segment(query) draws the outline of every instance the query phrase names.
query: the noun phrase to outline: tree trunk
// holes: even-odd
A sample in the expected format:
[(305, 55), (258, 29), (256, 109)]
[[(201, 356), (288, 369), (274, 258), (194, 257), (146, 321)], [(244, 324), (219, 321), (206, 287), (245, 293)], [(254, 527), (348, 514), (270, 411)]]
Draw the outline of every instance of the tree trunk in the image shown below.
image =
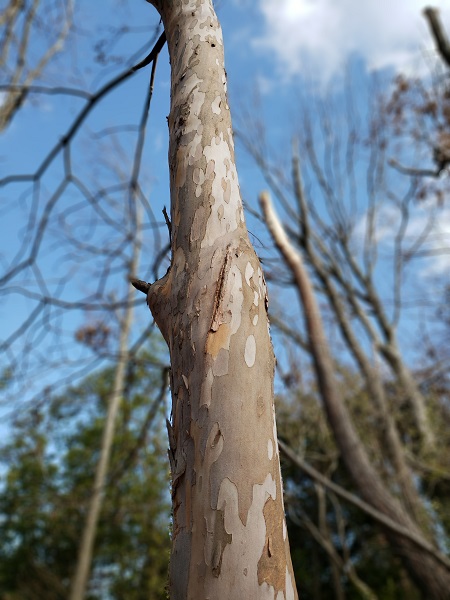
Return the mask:
[[(128, 340), (133, 317), (133, 295), (130, 287), (120, 326), (120, 333), (118, 355), (111, 394), (108, 400), (108, 406), (101, 443), (99, 458), (96, 468), (93, 487), (81, 538), (76, 565), (70, 589), (69, 600), (81, 600), (85, 598), (92, 566), (94, 546), (105, 490), (114, 437), (117, 416), (122, 398), (127, 366), (129, 358)], [(140, 212), (137, 206), (137, 217), (135, 223), (135, 235), (133, 247), (133, 252), (130, 264), (130, 273), (136, 272), (139, 258), (141, 243), (141, 223)]]
[(147, 302), (168, 345), (171, 358), (172, 417), (169, 432), (173, 506), (173, 539), (169, 583), (171, 600), (297, 598), (285, 522), (273, 400), (274, 357), (268, 329), (266, 287), (260, 264), (247, 236), (235, 164), (230, 114), (228, 105), (221, 30), (210, 0), (152, 0), (164, 22), (171, 63), (171, 91), (169, 168), (171, 185), (172, 261), (168, 274), (148, 288)]

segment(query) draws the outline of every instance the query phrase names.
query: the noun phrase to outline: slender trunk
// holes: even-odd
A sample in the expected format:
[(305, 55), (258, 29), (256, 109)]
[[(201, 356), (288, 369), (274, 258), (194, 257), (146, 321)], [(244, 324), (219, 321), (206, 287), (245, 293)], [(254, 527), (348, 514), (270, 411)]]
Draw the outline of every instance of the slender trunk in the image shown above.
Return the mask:
[(248, 239), (236, 171), (230, 114), (227, 100), (222, 33), (210, 0), (152, 0), (164, 23), (172, 68), (169, 163), (171, 183), (172, 261), (168, 274), (148, 288), (147, 300), (154, 317), (169, 347), (171, 359), (172, 414), (169, 432), (173, 506), (173, 532), (169, 588), (171, 600), (297, 598), (285, 522), (273, 400), (274, 357), (268, 330), (266, 286), (259, 261)]
[(436, 453), (436, 441), (429, 420), (426, 408), (426, 402), (424, 397), (420, 391), (414, 378), (410, 371), (401, 358), (395, 334), (393, 331), (390, 342), (382, 345), (378, 348), (390, 366), (397, 379), (400, 389), (404, 395), (404, 400), (410, 404), (421, 442), (421, 447), (424, 455)]
[(315, 486), (316, 495), (318, 503), (318, 532), (322, 539), (322, 543), (328, 555), (332, 576), (335, 600), (345, 600), (345, 592), (342, 587), (341, 580), (341, 570), (338, 565), (340, 558), (334, 547), (327, 521), (327, 509), (326, 504), (327, 498), (324, 487), (316, 484)]
[[(292, 246), (274, 211), (268, 194), (264, 193), (260, 198), (265, 220), (275, 242), (294, 278), (303, 307), (304, 318), (319, 387), (329, 422), (345, 464), (365, 501), (419, 537), (423, 535), (415, 524), (402, 509), (399, 503), (393, 498), (372, 466), (362, 443), (353, 425), (347, 409), (339, 393), (334, 374), (332, 358), (325, 335), (320, 312), (311, 281), (299, 253)], [(450, 588), (450, 572), (431, 554), (418, 554), (416, 546), (409, 539), (387, 530), (391, 544), (405, 560), (411, 576), (431, 600), (447, 600)]]
[(394, 470), (393, 476), (400, 485), (402, 494), (401, 499), (410, 515), (422, 528), (427, 530), (427, 534), (431, 537), (431, 526), (422, 501), (413, 480), (413, 475), (407, 464), (403, 446), (393, 416), (390, 414), (388, 404), (380, 374), (369, 361), (356, 336), (353, 331), (338, 294), (331, 282), (318, 258), (307, 243), (305, 250), (312, 266), (318, 275), (325, 289), (339, 326), (348, 348), (353, 355), (365, 380), (367, 391), (376, 408), (381, 433), (383, 440), (386, 445), (387, 454)]
[[(84, 600), (90, 573), (93, 555), (93, 550), (100, 512), (102, 505), (106, 480), (111, 453), (117, 415), (122, 397), (126, 373), (126, 368), (129, 356), (128, 341), (132, 321), (134, 293), (130, 286), (127, 295), (126, 305), (120, 328), (119, 349), (112, 390), (108, 403), (108, 408), (101, 442), (100, 455), (96, 469), (93, 489), (88, 508), (88, 512), (82, 533), (75, 573), (72, 581), (69, 600)], [(130, 273), (136, 273), (140, 249), (140, 211), (136, 210), (136, 235), (133, 247), (133, 254), (130, 266)]]
[(300, 159), (295, 149), (293, 161), (293, 176), (295, 195), (297, 200), (302, 232), (302, 246), (310, 264), (313, 268), (321, 282), (335, 314), (340, 330), (349, 350), (353, 355), (365, 380), (367, 391), (376, 408), (380, 432), (394, 471), (392, 477), (401, 487), (401, 500), (408, 512), (419, 525), (431, 537), (432, 528), (421, 498), (414, 482), (413, 474), (406, 461), (404, 449), (394, 418), (390, 412), (380, 373), (370, 362), (353, 329), (345, 307), (319, 254), (315, 251), (311, 238), (309, 210), (304, 193), (300, 167)]

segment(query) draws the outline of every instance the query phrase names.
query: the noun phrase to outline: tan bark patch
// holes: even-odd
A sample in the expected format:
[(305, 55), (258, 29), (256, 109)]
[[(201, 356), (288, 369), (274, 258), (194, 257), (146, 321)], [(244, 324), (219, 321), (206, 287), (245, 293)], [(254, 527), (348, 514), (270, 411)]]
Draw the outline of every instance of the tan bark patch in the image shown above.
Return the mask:
[(279, 509), (279, 505), (272, 498), (268, 498), (265, 504), (263, 512), (266, 526), (266, 539), (263, 552), (258, 563), (258, 584), (266, 583), (275, 589), (277, 593), (285, 590), (286, 578), (286, 554), (285, 542), (283, 538), (283, 525), (282, 527), (283, 516)]
[(222, 510), (215, 511), (216, 516), (214, 524), (213, 540), (213, 544), (211, 560), (212, 571), (215, 577), (219, 577), (221, 569), (223, 555), (226, 545), (232, 543), (232, 535), (226, 532), (224, 521), (224, 511)]
[(227, 348), (228, 346), (230, 334), (230, 328), (228, 324), (224, 323), (218, 326), (218, 330), (214, 332), (210, 331), (208, 334), (206, 345), (206, 351), (215, 359), (222, 348)]

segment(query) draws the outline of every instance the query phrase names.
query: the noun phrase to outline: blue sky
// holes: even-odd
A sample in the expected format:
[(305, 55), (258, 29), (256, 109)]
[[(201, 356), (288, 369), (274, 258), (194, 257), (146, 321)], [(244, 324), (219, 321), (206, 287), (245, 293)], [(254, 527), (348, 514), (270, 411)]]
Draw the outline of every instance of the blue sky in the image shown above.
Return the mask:
[[(273, 156), (285, 161), (288, 171), (291, 139), (301, 125), (299, 102), (309, 104), (313, 97), (332, 97), (336, 107), (343, 103), (346, 78), (350, 68), (353, 74), (355, 101), (366, 113), (371, 76), (377, 71), (383, 86), (398, 72), (426, 75), (435, 57), (433, 45), (421, 12), (426, 3), (415, 0), (380, 1), (364, 0), (217, 0), (217, 10), (223, 28), (231, 107), (237, 128), (251, 137), (252, 118), (262, 119)], [(124, 68), (123, 59), (136, 62), (144, 56), (158, 19), (153, 8), (143, 0), (102, 0), (95, 2), (76, 0), (74, 4), (74, 30), (61, 53), (51, 61), (39, 83), (46, 86), (62, 85), (94, 91)], [(136, 132), (129, 129), (138, 123), (150, 71), (145, 68), (111, 94), (95, 108), (74, 140), (72, 155), (77, 174), (85, 179), (92, 190), (113, 183), (112, 169), (129, 170)], [(32, 173), (54, 144), (64, 135), (84, 101), (68, 96), (39, 95), (31, 96), (0, 140), (0, 178), (12, 173)], [(167, 115), (169, 111), (169, 67), (165, 49), (160, 57), (143, 162), (141, 182), (149, 197), (155, 220), (161, 224), (160, 236), (167, 236), (160, 210), (169, 204), (167, 166)], [(41, 264), (49, 289), (61, 298), (82, 299), (93, 287), (86, 268), (96, 269), (94, 264), (74, 266), (62, 249), (63, 232), (54, 221), (52, 237), (42, 245)], [(21, 183), (0, 188), (1, 239), (0, 244), (0, 265), (6, 266), (19, 247), (32, 197), (30, 185)], [(259, 171), (238, 142), (237, 149), (238, 169), (244, 200), (255, 208), (257, 194), (266, 185)], [(410, 277), (424, 294), (432, 289), (431, 283), (450, 269), (450, 252), (440, 252), (415, 266)], [(30, 313), (32, 302), (22, 295), (13, 293), (4, 299), (0, 312), (2, 336), (7, 337)], [(384, 207), (379, 212), (380, 226), (378, 236), (383, 253), (389, 254), (399, 215), (392, 208)], [(450, 246), (450, 210), (448, 204), (440, 212), (428, 243), (431, 250)], [(43, 178), (39, 199), (40, 207), (61, 182), (62, 160), (58, 157)], [(414, 208), (409, 225), (411, 237), (420, 234), (429, 213), (426, 206)], [(73, 329), (84, 322), (85, 314), (76, 314), (50, 339), (73, 340)], [(249, 217), (247, 222), (257, 244), (269, 242), (259, 222)], [(9, 285), (38, 287), (34, 274), (26, 272)], [(61, 210), (76, 205), (78, 195), (72, 187), (61, 201)], [(44, 40), (37, 34), (31, 45), (33, 60), (38, 61)], [(70, 268), (71, 286), (58, 290), (58, 276)], [(439, 2), (443, 22), (450, 25), (450, 0)], [(355, 232), (362, 231), (365, 217), (363, 201), (356, 218)], [(119, 297), (124, 294), (124, 281), (111, 279), (111, 287)], [(50, 368), (48, 373), (34, 373), (36, 386), (52, 379)], [(279, 292), (272, 291), (274, 307), (285, 302)], [(145, 265), (150, 261), (143, 255), (141, 276), (151, 278)], [(108, 243), (108, 233), (98, 230), (98, 243)], [(74, 348), (70, 357), (75, 361), (78, 353), (88, 360), (82, 350)], [(140, 307), (137, 313), (139, 319), (147, 318), (146, 307)], [(335, 113), (333, 127), (340, 127), (339, 113)], [(298, 319), (298, 306), (293, 302), (291, 311)], [(42, 354), (49, 351), (43, 333)], [(148, 232), (148, 252), (152, 252), (152, 240)], [(23, 349), (19, 346), (14, 353), (16, 359)], [(104, 54), (104, 62), (98, 60), (100, 49)], [(29, 338), (27, 344), (38, 344), (34, 338)], [(405, 323), (408, 330), (411, 321), (410, 317)]]

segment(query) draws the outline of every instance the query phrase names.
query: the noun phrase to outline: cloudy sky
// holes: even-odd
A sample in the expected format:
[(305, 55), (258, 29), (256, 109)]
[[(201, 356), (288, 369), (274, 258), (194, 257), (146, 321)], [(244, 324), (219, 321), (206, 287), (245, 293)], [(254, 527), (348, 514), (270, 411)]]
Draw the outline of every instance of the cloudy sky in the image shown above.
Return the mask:
[[(256, 3), (264, 21), (264, 29), (261, 35), (254, 40), (255, 44), (272, 52), (277, 58), (281, 72), (292, 75), (308, 71), (325, 80), (340, 73), (351, 55), (357, 53), (366, 63), (369, 70), (390, 67), (403, 70), (415, 67), (424, 51), (432, 48), (422, 11), (429, 3), (422, 0), (260, 0)], [(441, 0), (437, 3), (444, 23), (450, 21), (450, 0)]]
[[(254, 65), (261, 61), (265, 68), (257, 70), (261, 93), (267, 93), (272, 109), (266, 113), (275, 123), (283, 119), (283, 111), (276, 107), (283, 93), (289, 99), (292, 89), (304, 80), (308, 89), (314, 80), (327, 93), (330, 82), (344, 83), (343, 75), (350, 60), (356, 58), (367, 75), (380, 70), (390, 74), (389, 81), (395, 73), (428, 75), (431, 64), (436, 57), (435, 47), (422, 11), (430, 3), (425, 0), (338, 0), (259, 0), (253, 3), (245, 0), (233, 0), (233, 7), (226, 12), (224, 23), (225, 42), (248, 39)], [(415, 239), (423, 231), (430, 219), (434, 222), (430, 236), (422, 249), (422, 258), (418, 263), (417, 272), (424, 279), (443, 275), (450, 270), (450, 207), (444, 206), (436, 213), (428, 206), (414, 206), (405, 237)], [(400, 211), (391, 206), (382, 206), (377, 221), (379, 242), (390, 252), (400, 219)], [(450, 0), (442, 0), (437, 3), (442, 21), (450, 33)], [(364, 238), (365, 218), (363, 214), (354, 234)], [(241, 9), (242, 18), (234, 33), (231, 23), (236, 23), (236, 9)], [(253, 13), (253, 27), (248, 23)], [(233, 48), (227, 48), (233, 57)], [(242, 62), (235, 70), (242, 68)]]

